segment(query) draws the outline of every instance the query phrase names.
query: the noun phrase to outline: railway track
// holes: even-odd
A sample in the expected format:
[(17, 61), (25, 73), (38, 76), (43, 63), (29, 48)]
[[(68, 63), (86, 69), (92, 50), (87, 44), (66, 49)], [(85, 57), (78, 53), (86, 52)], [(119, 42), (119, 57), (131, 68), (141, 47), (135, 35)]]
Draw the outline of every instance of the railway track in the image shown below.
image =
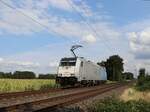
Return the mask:
[(0, 100), (5, 99), (15, 98), (25, 96), (37, 95), (49, 93), (53, 93), (57, 92), (66, 91), (78, 90), (82, 88), (92, 88), (90, 87), (71, 87), (73, 88), (69, 87), (65, 87), (67, 88), (54, 88), (43, 90), (38, 90), (30, 91), (18, 92), (4, 93), (0, 93)]
[(4, 93), (1, 93), (0, 95), (0, 99), (4, 99), (5, 97), (5, 99), (13, 97), (19, 97), (32, 95), (41, 94), (51, 92), (58, 92), (63, 90), (60, 88), (55, 88), (55, 89), (41, 90), (28, 91), (20, 92)]
[(77, 88), (73, 87), (75, 88), (67, 87), (65, 88), (54, 88), (42, 90), (35, 90), (31, 91), (17, 92), (4, 93), (0, 93), (0, 101), (1, 99), (5, 99), (10, 98), (8, 99), (13, 98), (25, 96), (38, 95), (46, 93), (51, 93), (63, 91), (67, 90), (80, 89), (76, 87)]
[(99, 87), (96, 87), (82, 91), (76, 93), (72, 93), (65, 95), (49, 98), (36, 101), (29, 102), (25, 103), (17, 104), (18, 105), (13, 105), (13, 104), (9, 106), (3, 107), (0, 108), (0, 112), (15, 112), (13, 111), (18, 112), (38, 112), (43, 111), (48, 108), (54, 108), (56, 107), (69, 105), (80, 101), (88, 98), (91, 97), (104, 93), (113, 89), (115, 89), (123, 86), (127, 84), (110, 84), (108, 85), (103, 86)]

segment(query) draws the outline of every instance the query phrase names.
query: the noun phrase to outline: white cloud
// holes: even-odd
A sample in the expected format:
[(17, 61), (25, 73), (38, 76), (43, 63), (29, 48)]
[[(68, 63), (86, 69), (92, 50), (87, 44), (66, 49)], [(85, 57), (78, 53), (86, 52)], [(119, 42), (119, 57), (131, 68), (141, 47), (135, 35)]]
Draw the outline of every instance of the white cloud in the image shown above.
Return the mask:
[(48, 4), (49, 4), (57, 8), (63, 9), (69, 11), (73, 10), (72, 9), (68, 2), (70, 0), (58, 0), (60, 1), (56, 0), (47, 0)]
[(147, 73), (150, 73), (150, 68), (149, 70), (150, 66), (150, 59), (146, 60), (144, 59), (140, 59), (142, 60), (137, 60), (138, 62), (137, 61), (137, 66), (138, 70), (141, 68), (145, 68)]
[(146, 29), (140, 33), (140, 39), (143, 44), (150, 44), (150, 28), (148, 28)]
[(71, 43), (64, 43), (60, 44), (52, 44), (48, 46), (47, 45), (39, 49), (37, 47), (37, 49), (33, 51), (33, 50), (27, 52), (15, 54), (16, 55), (5, 56), (2, 62), (0, 60), (0, 71), (15, 72), (13, 71), (19, 70), (23, 70), (32, 71), (36, 73), (57, 73), (57, 67), (61, 58), (64, 56), (71, 56), (68, 54), (71, 54), (69, 49), (68, 46), (70, 47), (71, 45)]
[(58, 61), (51, 61), (49, 64), (50, 67), (58, 67), (59, 63)]
[[(141, 68), (146, 68), (147, 72), (149, 72), (150, 73), (149, 69), (150, 67), (150, 48), (149, 50), (150, 46), (150, 21), (149, 21), (150, 19), (146, 19), (146, 20), (134, 22), (133, 23), (126, 26), (125, 28), (125, 32), (129, 32), (127, 36), (128, 36), (129, 48), (129, 49), (131, 52), (131, 53), (134, 57), (134, 62), (129, 63), (132, 65), (133, 64), (136, 66), (134, 67), (137, 71)], [(128, 65), (128, 69), (130, 66), (131, 65)]]
[(133, 32), (129, 34), (129, 41), (131, 49), (135, 55), (135, 57), (139, 58), (143, 58), (147, 59), (148, 57), (150, 60), (150, 48), (149, 50), (150, 46), (150, 28), (145, 28), (144, 30), (137, 32)]
[(134, 42), (138, 41), (137, 40), (137, 34), (134, 32), (132, 32), (128, 34), (129, 39)]
[[(19, 10), (32, 17), (41, 23), (48, 26), (49, 32), (53, 34), (55, 32), (56, 35), (71, 38), (77, 37), (78, 39), (87, 43), (93, 43), (97, 41), (99, 42), (100, 40), (100, 44), (90, 44), (92, 48), (92, 50), (89, 48), (85, 48), (87, 52), (88, 53), (84, 52), (85, 57), (88, 56), (92, 58), (93, 54), (97, 54), (97, 58), (101, 57), (99, 56), (104, 56), (105, 49), (99, 50), (101, 51), (94, 49), (97, 48), (101, 48), (106, 47), (103, 43), (105, 42), (109, 44), (109, 40), (112, 43), (116, 42), (120, 43), (119, 42), (115, 40), (120, 36), (120, 32), (109, 22), (97, 19), (93, 22), (88, 21), (94, 29), (97, 33), (97, 37), (92, 30), (87, 26), (83, 20), (78, 21), (74, 21), (74, 18), (64, 18), (56, 14), (52, 15), (50, 11), (48, 11), (48, 8), (54, 7), (63, 11), (67, 11), (70, 13), (75, 13), (77, 12), (73, 12), (72, 7), (70, 7), (66, 1), (67, 0), (35, 0), (27, 0), (25, 1), (18, 1), (20, 6), (19, 7), (14, 3), (9, 3), (15, 6)], [(41, 50), (37, 51), (33, 51), (25, 53), (9, 56), (7, 57), (8, 59), (7, 63), (9, 64), (9, 70), (13, 70), (22, 69), (23, 67), (29, 69), (29, 68), (35, 71), (41, 72), (46, 71), (51, 72), (52, 70), (56, 72), (56, 67), (59, 60), (62, 56), (66, 56), (70, 53), (65, 53), (65, 49), (67, 51), (71, 45), (70, 44), (68, 45), (64, 45), (60, 47), (56, 46), (49, 49), (45, 51)], [(35, 23), (31, 20), (29, 18), (25, 17), (21, 14), (14, 11), (1, 4), (0, 5), (0, 6), (2, 10), (0, 10), (0, 31), (1, 31), (13, 34), (20, 35), (24, 34), (25, 35), (31, 34), (35, 32), (41, 32), (45, 29), (40, 26), (39, 24)], [(84, 2), (82, 0), (82, 5), (79, 3), (81, 0), (77, 0), (73, 2), (73, 4), (78, 11), (88, 20), (90, 18), (88, 17), (100, 18), (100, 14), (96, 16), (94, 11)], [(57, 48), (56, 52), (52, 50)], [(114, 44), (110, 45), (111, 49)], [(39, 62), (40, 67), (39, 69), (38, 64)], [(89, 52), (93, 52), (89, 54), (88, 55)], [(85, 10), (83, 10), (83, 6)], [(111, 54), (110, 50), (109, 53)], [(35, 68), (31, 67), (34, 66)], [(102, 17), (103, 19), (103, 14)], [(55, 60), (57, 61), (52, 61)]]
[[(126, 61), (125, 62), (125, 70), (128, 71), (132, 71), (132, 72), (137, 74), (140, 67), (141, 68), (145, 67), (148, 71), (150, 67), (150, 49), (150, 18), (147, 19), (138, 21), (131, 22), (131, 23), (124, 26), (119, 30), (120, 34), (123, 34), (119, 37), (123, 37), (122, 40), (121, 42), (120, 40), (120, 47), (123, 46), (124, 43), (128, 43), (127, 44), (123, 50), (124, 54), (123, 57)], [(146, 64), (144, 63), (147, 62)], [(120, 52), (119, 53), (120, 55)], [(150, 71), (149, 72), (150, 74)]]
[(87, 42), (88, 43), (95, 43), (96, 42), (96, 38), (91, 34), (88, 35), (83, 37), (83, 41)]
[[(6, 2), (14, 6), (18, 10), (33, 18), (37, 21), (45, 26), (47, 26), (49, 33), (57, 35), (71, 38), (76, 37), (77, 37), (82, 40), (82, 38), (86, 35), (90, 33), (94, 33), (82, 20), (80, 21), (76, 21), (72, 20), (75, 18), (63, 18), (56, 14), (52, 14), (48, 9), (51, 5), (57, 8), (69, 11), (73, 8), (68, 4), (67, 0), (56, 1), (56, 0), (47, 0), (39, 1), (41, 0), (33, 1), (35, 0), (18, 1), (19, 6), (15, 4), (18, 2), (14, 3), (10, 1), (12, 0), (8, 0), (4, 2)], [(39, 24), (34, 22), (30, 19), (19, 13), (15, 10), (13, 10), (1, 4), (0, 5), (1, 8), (0, 13), (0, 31), (3, 31), (4, 34), (9, 33), (19, 35), (23, 34), (26, 35), (38, 32), (41, 32), (46, 29), (42, 27)], [(111, 27), (111, 25), (106, 22), (97, 20), (95, 23), (90, 23), (98, 33), (101, 37), (94, 37), (97, 38), (106, 38), (113, 39), (116, 37), (118, 37), (119, 33)], [(95, 13), (85, 2), (78, 0), (73, 0), (72, 3), (83, 16), (96, 14)], [(85, 11), (82, 7), (84, 7)], [(96, 15), (94, 15), (95, 17), (96, 19)]]
[(34, 5), (32, 4), (36, 4), (35, 6), (39, 8), (46, 9), (48, 9), (50, 6), (54, 8), (69, 12), (76, 12), (76, 11), (81, 13), (82, 15), (87, 16), (92, 16), (93, 14), (92, 10), (91, 9), (86, 3), (85, 1), (79, 0), (45, 0), (41, 1), (37, 0), (36, 2), (33, 2), (33, 0), (27, 0), (30, 2), (24, 2), (27, 4), (31, 7), (32, 6)]
[(41, 65), (37, 62), (25, 61), (19, 61), (7, 59), (0, 58), (0, 67), (1, 65), (0, 70), (1, 71), (9, 72), (7, 71), (12, 72), (19, 70), (23, 70), (23, 71), (27, 70), (28, 71), (32, 71), (34, 69), (38, 69), (40, 66)]
[[(70, 51), (70, 46), (71, 48), (72, 43), (66, 42), (64, 43), (55, 44), (57, 43), (50, 44), (48, 47), (47, 45), (44, 47), (38, 48), (35, 50), (28, 51), (23, 53), (12, 55), (4, 57), (5, 61), (3, 61), (8, 63), (6, 64), (1, 64), (0, 71), (8, 71), (25, 70), (30, 70), (36, 73), (57, 73), (57, 67), (61, 58), (64, 57), (71, 57), (72, 55)], [(106, 57), (110, 56), (105, 53), (105, 49), (98, 50), (94, 48), (102, 48), (103, 46), (103, 44), (99, 44), (95, 43), (97, 44), (84, 44), (82, 48), (76, 51), (77, 56), (85, 57), (87, 59), (91, 60), (95, 60), (95, 62), (99, 61), (103, 58), (108, 58)]]
[(5, 59), (2, 58), (0, 58), (0, 62), (1, 62)]
[[(33, 21), (23, 15), (19, 13), (15, 10), (13, 10), (1, 4), (0, 5), (1, 8), (0, 13), (1, 16), (0, 21), (0, 30), (4, 31), (8, 33), (17, 34), (29, 34), (33, 32), (36, 32), (40, 30), (41, 32), (42, 28), (36, 23), (32, 22)], [(37, 11), (36, 10), (26, 9), (22, 9), (24, 8), (20, 9), (18, 10), (20, 10), (26, 14), (27, 14), (32, 17), (36, 19), (41, 22), (41, 23), (46, 23), (46, 20), (44, 20), (44, 22), (43, 21), (43, 19), (41, 19), (37, 16), (39, 16)]]
[(14, 61), (10, 61), (3, 63), (6, 64), (10, 66), (14, 65), (15, 66), (20, 66), (30, 68), (35, 67), (39, 67), (41, 65), (38, 63), (28, 62)]
[(12, 61), (8, 60), (2, 60), (1, 62), (0, 60), (0, 64), (3, 66), (19, 66), (27, 68), (38, 67), (41, 65), (38, 63), (28, 62), (18, 61), (14, 61), (10, 60)]

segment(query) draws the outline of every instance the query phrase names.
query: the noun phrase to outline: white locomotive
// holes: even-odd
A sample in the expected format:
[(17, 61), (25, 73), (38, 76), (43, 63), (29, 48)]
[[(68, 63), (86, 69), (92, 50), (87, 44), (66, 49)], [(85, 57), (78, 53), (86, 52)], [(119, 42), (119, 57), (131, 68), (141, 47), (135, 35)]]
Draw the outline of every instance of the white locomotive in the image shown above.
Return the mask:
[(66, 85), (72, 85), (72, 86), (76, 84), (80, 84), (88, 86), (89, 85), (97, 85), (106, 81), (107, 80), (107, 76), (105, 67), (100, 66), (90, 61), (85, 60), (83, 57), (78, 57), (75, 55), (74, 50), (80, 47), (83, 47), (80, 45), (75, 45), (70, 49), (74, 56), (75, 57), (66, 58), (62, 58), (59, 64), (58, 71), (56, 79), (56, 83), (57, 83), (63, 86)]
[(97, 85), (106, 81), (107, 80), (107, 76), (105, 67), (100, 66), (90, 61), (88, 61), (81, 57), (72, 57), (70, 58), (62, 58), (59, 65), (58, 70), (57, 79), (56, 77), (56, 82), (60, 84), (61, 85), (73, 85), (77, 84), (88, 85)]

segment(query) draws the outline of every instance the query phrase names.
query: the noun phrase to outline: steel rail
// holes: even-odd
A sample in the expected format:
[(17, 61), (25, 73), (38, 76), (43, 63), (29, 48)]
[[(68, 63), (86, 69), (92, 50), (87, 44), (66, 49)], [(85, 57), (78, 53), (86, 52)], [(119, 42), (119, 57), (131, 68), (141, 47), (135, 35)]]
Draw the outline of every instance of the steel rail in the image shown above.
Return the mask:
[(83, 99), (87, 99), (87, 98), (101, 94), (111, 90), (114, 89), (124, 86), (126, 84), (110, 84), (108, 85), (103, 87), (103, 86), (99, 88), (88, 90), (83, 91), (81, 92), (73, 93), (66, 95), (59, 96), (51, 98), (41, 100), (37, 101), (30, 102), (21, 104), (6, 106), (8, 107), (2, 107), (1, 106), (0, 111), (5, 112), (11, 112), (15, 110), (15, 112), (20, 112), (20, 110), (31, 112), (36, 111), (40, 111), (47, 108), (55, 108), (53, 107), (68, 105), (82, 100)]
[[(30, 91), (16, 92), (4, 93), (0, 93), (0, 100), (10, 98), (8, 99), (13, 98), (15, 98), (24, 96), (37, 95), (48, 93), (57, 92), (66, 91), (70, 90), (69, 91), (73, 90), (77, 90), (83, 88), (92, 88), (90, 87), (67, 87), (65, 88), (54, 88), (42, 90), (36, 90)], [(105, 84), (101, 86), (107, 85)]]

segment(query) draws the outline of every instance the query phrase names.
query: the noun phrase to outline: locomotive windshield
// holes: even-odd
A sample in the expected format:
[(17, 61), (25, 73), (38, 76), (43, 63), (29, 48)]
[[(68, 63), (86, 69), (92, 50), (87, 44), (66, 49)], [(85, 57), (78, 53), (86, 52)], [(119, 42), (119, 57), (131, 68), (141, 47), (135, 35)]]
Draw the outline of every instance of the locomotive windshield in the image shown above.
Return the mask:
[(60, 64), (60, 66), (75, 66), (76, 64), (76, 58), (62, 58)]

